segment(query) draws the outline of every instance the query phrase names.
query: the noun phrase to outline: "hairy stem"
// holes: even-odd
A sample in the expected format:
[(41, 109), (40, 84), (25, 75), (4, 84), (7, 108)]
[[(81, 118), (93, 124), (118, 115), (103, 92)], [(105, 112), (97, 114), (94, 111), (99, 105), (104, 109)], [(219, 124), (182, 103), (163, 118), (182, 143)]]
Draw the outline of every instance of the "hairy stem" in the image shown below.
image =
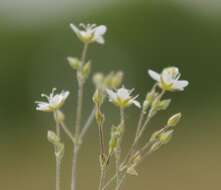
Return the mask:
[(94, 120), (95, 116), (96, 108), (93, 108), (93, 109), (90, 114), (85, 124), (80, 133), (79, 138), (81, 141), (82, 141), (86, 133), (90, 127), (92, 123)]
[(115, 175), (111, 177), (107, 183), (103, 186), (103, 190), (105, 190), (110, 184), (114, 182), (115, 179), (116, 181), (116, 176), (117, 178), (116, 173)]
[[(138, 129), (133, 143), (123, 163), (124, 164), (128, 161), (129, 161), (131, 154), (132, 156), (134, 152), (138, 143), (144, 132), (151, 119), (152, 119), (154, 115), (153, 116), (150, 112), (152, 111), (150, 110), (143, 125), (142, 124), (139, 130)], [(160, 100), (165, 93), (165, 91), (163, 91), (158, 95), (157, 99)]]
[[(61, 172), (61, 165), (62, 159), (58, 158), (55, 154), (56, 164), (56, 183), (55, 187), (56, 185), (56, 190), (60, 190)], [(60, 136), (60, 129), (59, 122), (57, 118), (57, 114), (56, 112), (52, 113), (54, 114), (54, 119), (56, 123), (56, 134), (60, 139), (61, 134)]]
[(62, 128), (66, 134), (70, 139), (74, 144), (75, 142), (75, 141), (74, 137), (71, 132), (67, 127), (64, 122), (61, 122), (60, 124)]
[(101, 169), (100, 179), (99, 186), (99, 190), (104, 190), (104, 184), (106, 172), (105, 169), (106, 171), (105, 167), (107, 167), (105, 166), (102, 168)]
[(120, 116), (121, 120), (120, 123), (121, 131), (121, 135), (120, 135), (118, 144), (116, 150), (115, 154), (116, 160), (116, 185), (117, 187), (120, 181), (120, 167), (121, 151), (121, 145), (123, 137), (125, 125), (124, 110), (122, 107), (120, 110)]
[[(83, 79), (78, 76), (82, 74), (81, 73), (77, 73), (78, 77), (78, 94), (77, 107), (76, 114), (75, 131), (75, 141), (73, 149), (73, 153), (72, 170), (72, 177), (71, 190), (76, 190), (77, 188), (76, 182), (77, 180), (77, 164), (79, 148), (79, 137), (81, 122), (82, 113), (83, 97), (84, 83)], [(84, 46), (81, 59), (81, 66), (80, 70), (81, 70), (85, 62), (88, 45), (89, 44), (84, 44)], [(78, 72), (80, 72), (79, 70)]]

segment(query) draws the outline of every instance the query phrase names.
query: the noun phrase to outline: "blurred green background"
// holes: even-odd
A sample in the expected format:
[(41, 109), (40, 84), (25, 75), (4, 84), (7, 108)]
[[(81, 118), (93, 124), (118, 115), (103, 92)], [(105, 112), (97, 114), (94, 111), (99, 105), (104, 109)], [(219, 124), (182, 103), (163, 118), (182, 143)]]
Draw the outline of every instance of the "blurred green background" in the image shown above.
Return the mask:
[[(46, 140), (47, 129), (53, 129), (54, 125), (51, 115), (36, 112), (34, 101), (40, 100), (40, 92), (50, 93), (52, 87), (70, 90), (71, 95), (66, 103), (64, 110), (67, 114), (67, 122), (69, 126), (73, 126), (74, 120), (73, 116), (76, 104), (77, 87), (74, 74), (66, 62), (66, 56), (79, 56), (82, 46), (68, 26), (70, 22), (77, 23), (81, 22), (103, 24), (107, 25), (108, 29), (105, 46), (95, 45), (91, 46), (88, 56), (93, 62), (93, 72), (99, 71), (106, 72), (120, 69), (125, 72), (125, 85), (129, 88), (136, 87), (136, 92), (140, 94), (139, 100), (143, 99), (146, 92), (154, 83), (147, 75), (147, 69), (151, 68), (159, 71), (164, 67), (173, 65), (178, 66), (183, 74), (182, 78), (190, 81), (190, 85), (184, 92), (167, 94), (174, 99), (167, 112), (161, 113), (154, 120), (147, 133), (160, 128), (170, 114), (182, 111), (185, 118), (180, 125), (172, 142), (147, 159), (138, 170), (140, 177), (129, 177), (123, 189), (132, 190), (136, 189), (167, 190), (196, 190), (221, 189), (221, 157), (220, 148), (221, 120), (220, 116), (221, 96), (221, 31), (220, 18), (221, 2), (214, 0), (197, 1), (189, 0), (167, 0), (161, 1), (135, 0), (111, 0), (107, 1), (91, 0), (84, 1), (32, 0), (20, 0), (16, 1), (0, 0), (0, 85), (1, 89), (0, 98), (0, 189), (9, 190), (47, 190), (54, 189), (54, 165), (53, 148)], [(98, 178), (98, 148), (97, 129), (95, 124), (88, 134), (80, 155), (79, 176), (79, 189), (96, 189)], [(63, 189), (69, 189), (69, 185), (71, 169), (71, 146), (69, 141), (65, 140), (67, 145), (62, 180)], [(136, 108), (127, 109), (128, 138), (132, 137), (138, 114)], [(109, 104), (105, 110), (107, 117), (107, 128), (111, 122), (118, 124), (118, 114), (116, 108)], [(87, 84), (86, 97), (90, 101), (85, 103), (84, 119), (88, 114), (92, 106), (90, 98), (93, 92), (92, 85)]]

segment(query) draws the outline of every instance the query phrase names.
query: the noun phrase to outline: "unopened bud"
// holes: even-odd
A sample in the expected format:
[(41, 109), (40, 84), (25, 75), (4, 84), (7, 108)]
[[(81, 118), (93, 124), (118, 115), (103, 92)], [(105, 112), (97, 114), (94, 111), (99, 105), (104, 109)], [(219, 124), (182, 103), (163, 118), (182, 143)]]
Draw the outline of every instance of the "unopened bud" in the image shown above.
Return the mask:
[(58, 144), (59, 142), (60, 144), (60, 139), (56, 134), (55, 132), (49, 130), (47, 134), (47, 137), (48, 141), (54, 145)]
[(167, 126), (172, 127), (176, 126), (179, 122), (182, 116), (182, 114), (180, 113), (178, 113), (169, 118), (168, 123), (167, 121)]
[(99, 87), (103, 85), (104, 77), (103, 73), (97, 73), (93, 75), (93, 82), (96, 87)]
[(103, 123), (105, 118), (104, 114), (103, 114), (98, 110), (96, 113), (96, 120), (98, 124), (102, 124)]
[(112, 88), (118, 88), (121, 84), (123, 80), (124, 73), (122, 71), (118, 71), (117, 74), (116, 72), (112, 78), (112, 85), (111, 83)]
[(150, 152), (154, 152), (158, 150), (162, 145), (162, 143), (158, 141), (156, 142), (151, 146), (150, 151)]
[(104, 100), (103, 96), (103, 92), (99, 89), (96, 89), (96, 90), (93, 96), (93, 101), (97, 106), (101, 106), (102, 102), (103, 104), (103, 98)]
[(73, 57), (67, 57), (68, 62), (71, 67), (75, 70), (78, 70), (79, 69), (81, 65), (81, 61), (77, 58)]
[(82, 75), (84, 79), (88, 78), (89, 75), (91, 70), (91, 62), (90, 61), (88, 62), (83, 66), (82, 71)]
[(169, 106), (171, 102), (171, 100), (169, 99), (165, 100), (161, 100), (163, 101), (157, 100), (155, 100), (152, 105), (152, 106), (154, 110), (159, 110), (157, 111), (162, 110), (166, 110)]
[(60, 123), (64, 121), (65, 120), (65, 116), (63, 112), (59, 110), (57, 111), (56, 112), (56, 120)]
[(133, 165), (127, 168), (127, 173), (134, 176), (138, 176), (138, 174), (136, 170), (135, 169), (135, 165)]
[(162, 144), (167, 144), (171, 139), (173, 135), (174, 131), (175, 130), (170, 130), (163, 132), (159, 135), (159, 139)]
[(151, 91), (148, 93), (147, 93), (145, 101), (146, 100), (147, 101), (150, 106), (154, 101), (158, 95), (157, 91), (156, 93), (155, 90), (153, 90)]

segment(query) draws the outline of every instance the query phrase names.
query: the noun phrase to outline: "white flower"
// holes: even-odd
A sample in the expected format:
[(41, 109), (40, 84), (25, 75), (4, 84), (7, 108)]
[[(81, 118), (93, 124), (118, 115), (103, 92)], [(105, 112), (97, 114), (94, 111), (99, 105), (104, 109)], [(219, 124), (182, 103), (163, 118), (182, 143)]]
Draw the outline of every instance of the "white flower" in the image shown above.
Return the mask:
[(37, 104), (36, 110), (47, 112), (52, 112), (57, 110), (61, 108), (63, 105), (65, 101), (69, 95), (69, 91), (63, 91), (59, 94), (54, 94), (54, 93), (56, 90), (56, 88), (53, 88), (52, 91), (52, 93), (48, 96), (44, 94), (40, 95), (43, 97), (46, 97), (48, 101), (49, 102), (44, 102), (38, 101), (36, 102)]
[(179, 72), (179, 69), (176, 67), (168, 67), (163, 70), (161, 74), (158, 73), (152, 70), (148, 70), (148, 72), (152, 79), (156, 80), (158, 83), (159, 87), (163, 89), (164, 90), (169, 91), (173, 91), (177, 90), (179, 91), (183, 91), (186, 86), (188, 86), (189, 82), (185, 80), (179, 80), (179, 79), (181, 75)]
[[(91, 43), (96, 42), (100, 44), (104, 44), (105, 40), (104, 40), (103, 36), (106, 32), (107, 31), (107, 27), (103, 25), (97, 26), (94, 24), (86, 24), (88, 25), (81, 24), (80, 23), (79, 28), (77, 27), (73, 24), (70, 24), (71, 29), (72, 29), (80, 40), (85, 43)], [(83, 28), (81, 29), (83, 30), (79, 29), (80, 28)]]
[(131, 106), (129, 105), (133, 104), (139, 108), (141, 107), (140, 103), (135, 99), (139, 96), (132, 97), (131, 94), (134, 90), (135, 89), (129, 90), (124, 87), (121, 88), (116, 90), (115, 92), (111, 90), (107, 89), (106, 91), (109, 97), (109, 101), (114, 103), (115, 105), (123, 108), (126, 107)]

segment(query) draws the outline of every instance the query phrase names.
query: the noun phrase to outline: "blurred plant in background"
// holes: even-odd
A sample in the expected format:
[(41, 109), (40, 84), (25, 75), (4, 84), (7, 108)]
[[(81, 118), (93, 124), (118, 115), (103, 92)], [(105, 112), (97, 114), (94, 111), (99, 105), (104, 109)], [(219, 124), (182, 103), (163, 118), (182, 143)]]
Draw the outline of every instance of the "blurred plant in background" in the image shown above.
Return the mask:
[[(67, 59), (70, 65), (76, 72), (76, 76), (78, 84), (78, 92), (74, 131), (65, 125), (65, 114), (60, 110), (65, 102), (69, 95), (69, 91), (63, 91), (59, 94), (55, 94), (56, 89), (54, 88), (49, 96), (42, 94), (42, 97), (46, 97), (49, 102), (37, 102), (37, 110), (45, 112), (49, 112), (53, 113), (56, 127), (54, 131), (48, 130), (48, 141), (53, 144), (55, 152), (56, 166), (56, 190), (61, 190), (61, 169), (65, 146), (61, 138), (61, 128), (73, 144), (72, 174), (71, 183), (71, 190), (77, 190), (77, 168), (79, 151), (83, 142), (83, 138), (91, 125), (95, 118), (97, 123), (100, 145), (100, 153), (99, 157), (100, 169), (100, 181), (98, 187), (99, 190), (105, 190), (110, 184), (114, 183), (114, 189), (119, 190), (128, 175), (139, 175), (135, 168), (148, 156), (170, 141), (177, 125), (182, 117), (181, 113), (177, 113), (170, 117), (165, 125), (161, 129), (156, 131), (147, 139), (141, 144), (141, 139), (145, 134), (146, 129), (152, 118), (161, 110), (165, 110), (169, 107), (171, 100), (162, 98), (166, 92), (183, 91), (189, 82), (184, 80), (179, 80), (181, 75), (178, 68), (174, 67), (165, 68), (160, 74), (150, 69), (147, 73), (156, 81), (151, 90), (147, 92), (145, 100), (141, 103), (137, 101), (138, 95), (132, 96), (133, 89), (129, 90), (122, 85), (123, 75), (123, 71), (111, 72), (106, 75), (99, 73), (94, 74), (93, 79), (95, 90), (93, 97), (94, 107), (88, 117), (84, 125), (82, 124), (83, 101), (85, 84), (90, 75), (91, 67), (91, 61), (88, 61), (86, 57), (89, 45), (93, 43), (104, 44), (105, 41), (103, 37), (107, 30), (106, 26), (102, 25), (98, 26), (94, 24), (80, 24), (79, 28), (72, 24), (71, 28), (83, 44), (83, 49), (81, 58), (69, 57)], [(127, 120), (125, 116), (126, 110), (133, 105), (141, 109), (139, 119), (137, 123), (136, 131), (134, 139), (126, 155), (122, 154), (123, 147), (122, 142), (124, 139), (124, 134), (127, 129)], [(109, 116), (102, 111), (102, 107), (107, 97), (119, 110), (119, 123), (115, 126), (112, 122), (111, 132), (108, 139), (105, 139), (104, 132), (105, 117)], [(111, 161), (115, 159), (115, 170), (110, 178), (108, 172), (112, 166)]]

